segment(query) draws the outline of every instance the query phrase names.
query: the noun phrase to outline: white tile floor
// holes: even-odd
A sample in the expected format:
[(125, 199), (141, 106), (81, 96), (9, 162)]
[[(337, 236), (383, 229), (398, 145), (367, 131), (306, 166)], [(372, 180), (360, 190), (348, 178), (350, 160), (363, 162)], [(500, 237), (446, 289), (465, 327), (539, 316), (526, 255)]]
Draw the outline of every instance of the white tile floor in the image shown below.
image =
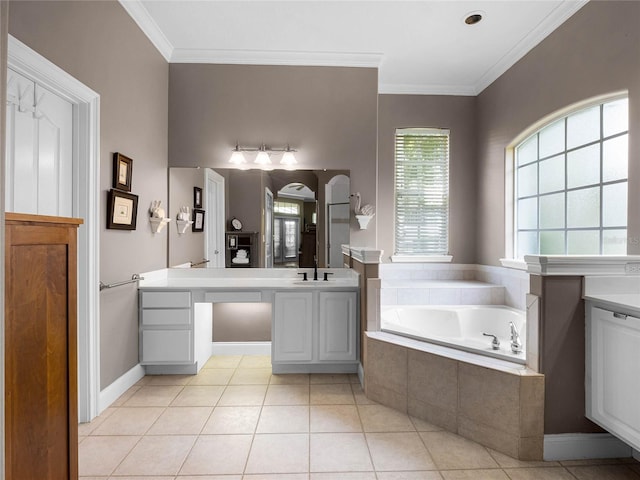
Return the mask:
[(630, 459), (572, 462), (520, 462), (419, 420), (370, 401), (364, 396), (355, 375), (271, 375), (269, 356), (221, 356), (212, 358), (197, 376), (146, 376), (92, 423), (80, 425), (79, 461), (81, 480), (271, 480), (376, 480), (640, 480), (640, 464)]

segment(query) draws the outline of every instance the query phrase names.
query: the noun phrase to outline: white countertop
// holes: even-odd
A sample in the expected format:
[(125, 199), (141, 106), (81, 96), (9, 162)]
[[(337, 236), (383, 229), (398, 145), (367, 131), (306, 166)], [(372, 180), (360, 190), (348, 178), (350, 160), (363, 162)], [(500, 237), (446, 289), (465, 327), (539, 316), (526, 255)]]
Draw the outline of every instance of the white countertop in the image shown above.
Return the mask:
[[(138, 286), (142, 289), (190, 289), (194, 288), (199, 289), (213, 288), (218, 289), (304, 289), (357, 288), (359, 284), (358, 274), (349, 269), (318, 269), (318, 281), (313, 281), (313, 269), (225, 269), (201, 268), (191, 269), (175, 268), (143, 273)], [(303, 281), (302, 276), (297, 273), (307, 272), (309, 280)], [(322, 280), (325, 271), (331, 273), (328, 281)]]
[(608, 306), (613, 309), (618, 308), (636, 310), (640, 314), (640, 276), (636, 275), (624, 275), (620, 276), (586, 276), (584, 282), (584, 287), (583, 298), (588, 301), (597, 302)]
[(619, 308), (637, 310), (640, 314), (640, 293), (636, 294), (616, 294), (586, 295), (582, 298), (586, 300), (604, 304), (612, 308)]

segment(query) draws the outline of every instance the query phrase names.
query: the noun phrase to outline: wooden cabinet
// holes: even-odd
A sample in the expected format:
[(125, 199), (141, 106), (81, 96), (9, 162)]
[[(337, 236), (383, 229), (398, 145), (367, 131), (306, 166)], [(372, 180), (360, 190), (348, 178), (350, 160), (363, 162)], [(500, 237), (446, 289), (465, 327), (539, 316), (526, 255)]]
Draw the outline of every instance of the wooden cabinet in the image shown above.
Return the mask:
[(640, 312), (634, 316), (628, 311), (614, 312), (597, 307), (587, 302), (587, 326), (586, 335), (587, 347), (586, 384), (586, 416), (636, 449), (640, 449), (640, 362)]
[(357, 291), (315, 291), (304, 292), (275, 292), (274, 297), (272, 339), (272, 364), (274, 373), (353, 373), (357, 371), (358, 361), (358, 340)]
[(5, 276), (5, 435), (6, 479), (11, 480), (37, 479), (42, 480), (78, 479), (77, 398), (77, 240), (77, 226), (83, 222), (77, 219), (6, 213)]

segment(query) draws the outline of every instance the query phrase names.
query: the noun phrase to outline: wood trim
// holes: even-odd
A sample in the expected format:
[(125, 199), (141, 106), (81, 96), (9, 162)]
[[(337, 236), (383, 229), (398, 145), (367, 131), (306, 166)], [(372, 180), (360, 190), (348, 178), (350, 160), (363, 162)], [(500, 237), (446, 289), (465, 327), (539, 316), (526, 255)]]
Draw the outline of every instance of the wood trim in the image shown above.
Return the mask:
[(66, 217), (48, 216), (31, 214), (21, 213), (5, 212), (5, 223), (8, 224), (26, 223), (31, 224), (51, 224), (74, 225), (78, 226), (84, 223), (84, 219)]

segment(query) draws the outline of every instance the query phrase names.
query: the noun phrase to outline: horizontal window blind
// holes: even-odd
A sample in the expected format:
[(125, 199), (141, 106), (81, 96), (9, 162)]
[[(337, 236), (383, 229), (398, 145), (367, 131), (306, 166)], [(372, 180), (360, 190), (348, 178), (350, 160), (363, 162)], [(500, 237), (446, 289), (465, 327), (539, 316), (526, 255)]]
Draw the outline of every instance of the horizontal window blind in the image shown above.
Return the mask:
[(449, 130), (443, 129), (397, 129), (395, 139), (395, 255), (448, 255), (449, 179)]

